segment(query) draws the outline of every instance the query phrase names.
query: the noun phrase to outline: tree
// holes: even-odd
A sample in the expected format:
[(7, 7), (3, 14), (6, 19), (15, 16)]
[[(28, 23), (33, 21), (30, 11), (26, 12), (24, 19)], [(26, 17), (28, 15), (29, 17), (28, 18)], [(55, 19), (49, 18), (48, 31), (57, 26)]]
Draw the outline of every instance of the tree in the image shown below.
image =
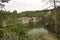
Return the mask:
[[(54, 25), (56, 36), (57, 38), (58, 36), (57, 31), (58, 33), (57, 26), (58, 28), (57, 23), (57, 19), (56, 10), (57, 6), (56, 3), (60, 3), (60, 1), (58, 0), (49, 0), (48, 2), (54, 3), (52, 4), (53, 6), (51, 7), (54, 7), (52, 12), (53, 14)], [(56, 39), (58, 40), (58, 38)]]
[(4, 3), (7, 2), (7, 3), (11, 0), (0, 0), (3, 4)]
[[(54, 18), (54, 22), (55, 21), (54, 23), (55, 25), (55, 29), (56, 37), (57, 37), (57, 21), (56, 10), (56, 4), (55, 0), (53, 0), (54, 6), (54, 11), (53, 9), (54, 16), (53, 14)], [(58, 40), (59, 39), (57, 39), (57, 40)]]
[(2, 7), (3, 9), (5, 5), (0, 3), (1, 11), (2, 9)]
[[(3, 27), (4, 21), (5, 23), (4, 17), (5, 19), (5, 16), (2, 10), (2, 7), (3, 9), (5, 5), (3, 3), (7, 2), (8, 4), (8, 1), (11, 1), (9, 0), (0, 0), (0, 4), (1, 12), (0, 10), (1, 17), (0, 21), (1, 20), (3, 21), (0, 23), (2, 26), (1, 27), (3, 28), (0, 28), (0, 34), (1, 34), (0, 38), (2, 38), (4, 33), (3, 31), (4, 31)], [(1, 29), (2, 29), (2, 30), (1, 31)]]
[(4, 8), (5, 5), (3, 4), (2, 3), (8, 2), (7, 3), (11, 0), (0, 0), (1, 3), (0, 3), (1, 11), (3, 7)]

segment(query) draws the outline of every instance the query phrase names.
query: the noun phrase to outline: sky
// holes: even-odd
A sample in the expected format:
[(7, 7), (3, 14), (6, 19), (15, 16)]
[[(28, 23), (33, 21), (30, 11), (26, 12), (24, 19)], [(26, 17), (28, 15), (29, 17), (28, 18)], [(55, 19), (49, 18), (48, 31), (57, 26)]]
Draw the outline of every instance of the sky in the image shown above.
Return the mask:
[[(45, 9), (46, 7), (52, 6), (52, 4), (48, 3), (47, 1), (49, 0), (45, 0), (44, 2), (43, 0), (11, 0), (11, 1), (9, 1), (9, 3), (5, 3), (5, 10), (7, 10), (7, 11), (14, 11), (14, 10), (17, 10), (18, 12), (23, 12), (23, 11), (36, 11), (36, 10), (42, 10)], [(46, 3), (47, 2), (47, 3)], [(53, 8), (53, 7), (52, 8)]]

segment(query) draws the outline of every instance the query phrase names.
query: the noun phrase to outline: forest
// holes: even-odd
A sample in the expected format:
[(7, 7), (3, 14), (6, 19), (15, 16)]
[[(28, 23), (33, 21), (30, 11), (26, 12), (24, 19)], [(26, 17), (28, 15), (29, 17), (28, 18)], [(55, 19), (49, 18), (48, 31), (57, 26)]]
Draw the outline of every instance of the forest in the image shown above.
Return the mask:
[[(12, 12), (8, 11), (9, 12), (1, 10), (0, 11), (0, 40), (56, 40), (55, 34), (56, 35), (54, 27), (54, 23), (53, 14), (52, 10), (54, 9), (51, 10), (47, 10), (37, 11), (39, 10), (35, 11), (27, 11), (18, 13), (16, 10)], [(57, 23), (58, 27), (57, 30), (58, 30), (57, 34), (59, 35), (57, 36), (60, 40), (60, 7), (57, 7), (56, 11), (57, 10), (56, 12), (57, 18), (58, 25)]]

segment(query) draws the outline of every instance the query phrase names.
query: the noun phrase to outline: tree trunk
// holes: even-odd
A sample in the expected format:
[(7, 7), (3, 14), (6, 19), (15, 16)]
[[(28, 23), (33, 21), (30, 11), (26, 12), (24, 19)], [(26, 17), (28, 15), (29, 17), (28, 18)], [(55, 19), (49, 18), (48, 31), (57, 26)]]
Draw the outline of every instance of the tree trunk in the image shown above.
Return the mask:
[(58, 40), (58, 36), (57, 31), (58, 33), (57, 28), (57, 21), (56, 10), (56, 0), (53, 0), (54, 6), (53, 13), (54, 21), (55, 31), (57, 40)]

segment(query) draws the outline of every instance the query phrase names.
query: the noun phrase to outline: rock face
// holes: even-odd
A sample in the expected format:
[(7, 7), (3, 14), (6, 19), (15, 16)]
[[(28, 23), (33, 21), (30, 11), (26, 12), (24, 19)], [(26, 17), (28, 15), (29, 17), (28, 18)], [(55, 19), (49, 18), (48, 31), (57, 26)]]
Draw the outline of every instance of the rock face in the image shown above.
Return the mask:
[(39, 21), (35, 19), (37, 19), (37, 17), (23, 17), (23, 18), (22, 22), (25, 23), (29, 23), (29, 21), (35, 22)]
[(24, 23), (29, 23), (29, 21), (36, 22), (40, 20), (36, 18), (38, 17), (21, 17), (23, 18), (18, 18), (18, 20), (22, 20), (22, 23), (26, 24)]

